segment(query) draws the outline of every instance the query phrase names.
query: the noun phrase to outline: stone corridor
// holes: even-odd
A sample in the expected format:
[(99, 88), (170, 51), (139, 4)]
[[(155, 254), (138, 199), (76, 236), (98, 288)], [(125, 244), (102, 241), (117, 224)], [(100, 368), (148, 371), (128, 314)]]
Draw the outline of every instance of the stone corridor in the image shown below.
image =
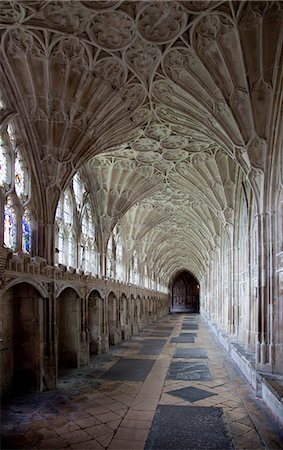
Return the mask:
[(134, 450), (229, 449), (283, 449), (283, 432), (267, 413), (262, 404), (223, 348), (217, 341), (202, 318), (198, 315), (172, 314), (148, 327), (119, 346), (111, 347), (108, 353), (91, 359), (89, 367), (61, 373), (58, 390), (23, 396), (2, 403), (2, 449), (85, 449)]

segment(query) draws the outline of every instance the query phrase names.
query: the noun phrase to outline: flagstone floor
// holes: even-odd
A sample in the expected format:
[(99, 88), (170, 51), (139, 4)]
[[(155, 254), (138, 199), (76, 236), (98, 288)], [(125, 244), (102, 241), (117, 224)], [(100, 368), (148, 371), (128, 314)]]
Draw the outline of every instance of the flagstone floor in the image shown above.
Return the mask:
[[(112, 347), (107, 354), (93, 358), (87, 368), (70, 370), (61, 376), (58, 390), (23, 396), (2, 404), (2, 449), (51, 449), (144, 450), (166, 450), (225, 448), (248, 449), (283, 449), (283, 432), (267, 412), (264, 406), (223, 348), (217, 341), (200, 315), (173, 314), (165, 317), (117, 347)], [(166, 441), (161, 438), (168, 435)]]

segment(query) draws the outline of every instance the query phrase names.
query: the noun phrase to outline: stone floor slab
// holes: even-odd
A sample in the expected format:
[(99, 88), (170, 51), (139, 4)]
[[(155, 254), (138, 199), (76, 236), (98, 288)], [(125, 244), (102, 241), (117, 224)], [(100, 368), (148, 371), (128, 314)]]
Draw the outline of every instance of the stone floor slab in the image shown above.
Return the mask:
[(182, 330), (197, 330), (199, 329), (198, 324), (192, 323), (184, 323), (182, 326)]
[(142, 344), (139, 354), (148, 355), (159, 355), (167, 341), (166, 339), (145, 339)]
[(147, 376), (152, 368), (153, 364), (154, 364), (154, 360), (139, 359), (121, 359), (114, 364), (111, 368), (100, 377), (105, 380), (118, 381), (144, 381)]
[(174, 390), (166, 393), (180, 398), (186, 401), (188, 401), (192, 403), (209, 397), (213, 396), (218, 394), (211, 392), (205, 390), (190, 386), (185, 388)]
[(145, 450), (194, 450), (198, 449), (200, 450), (223, 449), (228, 450), (234, 448), (228, 431), (222, 410), (218, 408), (174, 406), (160, 405), (155, 414), (152, 427), (145, 446)]
[(195, 334), (193, 333), (187, 333), (184, 335), (182, 335), (171, 338), (170, 343), (194, 343), (195, 341)]
[(207, 350), (202, 348), (195, 348), (185, 349), (177, 348), (174, 353), (173, 358), (208, 358), (207, 354)]
[(179, 362), (173, 361), (169, 367), (167, 374), (167, 379), (185, 380), (191, 380), (208, 381), (212, 379), (208, 366), (204, 363), (193, 362), (189, 363), (185, 362)]

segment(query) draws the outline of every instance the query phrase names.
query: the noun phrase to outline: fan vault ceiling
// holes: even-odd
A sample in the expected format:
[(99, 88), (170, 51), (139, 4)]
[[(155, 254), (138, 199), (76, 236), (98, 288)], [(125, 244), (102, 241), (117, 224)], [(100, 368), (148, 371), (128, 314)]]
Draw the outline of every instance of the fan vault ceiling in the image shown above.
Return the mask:
[(59, 2), (19, 0), (1, 3), (0, 19), (1, 33), (1, 76), (3, 101), (26, 137), (27, 156), (39, 189), (39, 203), (48, 203), (41, 218), (47, 222), (54, 213), (59, 194), (76, 170), (82, 166), (94, 197), (102, 240), (104, 246), (113, 227), (119, 221), (129, 251), (138, 246), (141, 260), (169, 277), (179, 269), (186, 268), (201, 278), (210, 253), (217, 245), (222, 228), (228, 229), (233, 226), (235, 203), (235, 186), (240, 176), (248, 178), (255, 190), (264, 172), (275, 122), (279, 91), (282, 81), (278, 67), (282, 67), (282, 2), (192, 1), (67, 1)]

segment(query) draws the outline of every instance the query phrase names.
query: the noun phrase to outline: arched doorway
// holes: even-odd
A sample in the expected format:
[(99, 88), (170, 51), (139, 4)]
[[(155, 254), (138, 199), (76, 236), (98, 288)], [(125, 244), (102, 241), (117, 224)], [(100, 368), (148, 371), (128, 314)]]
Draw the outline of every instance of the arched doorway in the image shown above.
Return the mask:
[(186, 271), (182, 271), (177, 275), (173, 281), (172, 286), (172, 299), (171, 312), (178, 312), (199, 313), (199, 282), (190, 272)]
[(80, 332), (80, 299), (76, 291), (71, 288), (67, 288), (62, 291), (57, 300), (58, 335), (58, 368), (75, 368), (79, 366), (79, 354)]
[(43, 301), (42, 297), (35, 287), (27, 283), (20, 283), (7, 290), (3, 296), (1, 302), (3, 322), (2, 326), (3, 332), (3, 349), (1, 352), (1, 395), (6, 394), (12, 391), (19, 394), (41, 391), (42, 387), (43, 359)]
[(101, 350), (102, 322), (103, 314), (103, 302), (99, 292), (95, 290), (90, 293), (88, 300), (88, 312), (89, 344), (90, 355), (100, 354)]

